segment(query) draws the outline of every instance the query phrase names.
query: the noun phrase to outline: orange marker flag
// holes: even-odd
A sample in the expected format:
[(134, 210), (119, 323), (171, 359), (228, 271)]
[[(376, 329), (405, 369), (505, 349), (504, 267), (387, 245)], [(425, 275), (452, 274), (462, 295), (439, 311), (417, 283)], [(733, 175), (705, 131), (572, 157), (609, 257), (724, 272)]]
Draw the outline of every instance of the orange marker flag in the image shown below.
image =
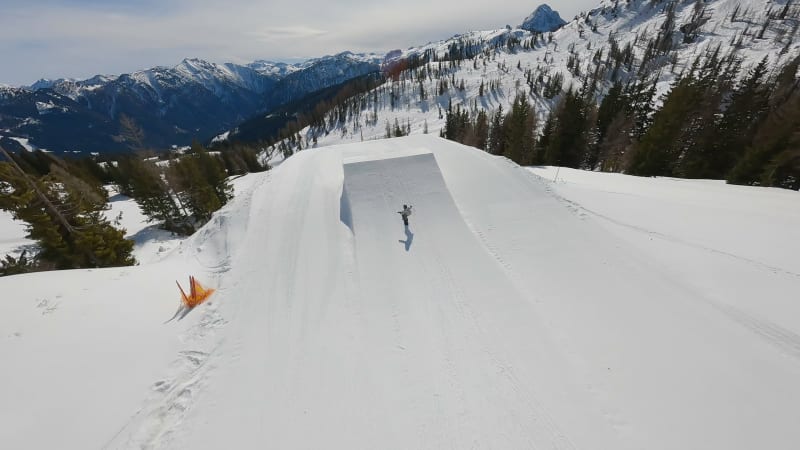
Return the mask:
[(190, 292), (188, 296), (177, 281), (176, 282), (181, 293), (181, 299), (183, 304), (188, 308), (192, 308), (202, 303), (216, 291), (211, 288), (205, 288), (192, 276), (189, 277), (190, 285)]

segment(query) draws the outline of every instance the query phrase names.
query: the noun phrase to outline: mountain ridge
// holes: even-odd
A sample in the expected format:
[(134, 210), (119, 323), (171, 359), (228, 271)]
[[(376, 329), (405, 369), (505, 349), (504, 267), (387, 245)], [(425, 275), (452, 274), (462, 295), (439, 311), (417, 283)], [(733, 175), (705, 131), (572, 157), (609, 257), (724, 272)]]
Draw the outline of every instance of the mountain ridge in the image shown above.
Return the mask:
[(186, 145), (194, 139), (206, 140), (243, 121), (259, 111), (269, 110), (312, 92), (379, 69), (382, 55), (344, 52), (307, 60), (297, 64), (276, 63), (260, 60), (244, 65), (229, 63), (219, 64), (196, 58), (186, 58), (171, 68), (161, 66), (119, 75), (96, 75), (84, 80), (68, 79), (40, 80), (27, 87), (0, 87), (0, 136), (28, 139), (32, 146), (58, 152), (103, 152), (124, 151), (130, 148), (132, 143), (121, 140), (120, 113), (130, 117), (144, 132), (144, 144), (152, 148), (167, 148), (173, 145)]
[(534, 32), (551, 32), (556, 30), (566, 24), (567, 22), (561, 18), (558, 12), (553, 10), (546, 4), (542, 4), (535, 9), (533, 13), (526, 18), (518, 28)]
[[(445, 122), (441, 111), (451, 105), (492, 111), (501, 106), (508, 112), (516, 93), (526, 93), (542, 122), (564, 93), (580, 87), (590, 77), (597, 77), (596, 98), (598, 103), (615, 82), (629, 83), (634, 81), (652, 84), (656, 103), (694, 62), (714, 54), (733, 54), (743, 67), (740, 75), (768, 55), (771, 71), (800, 52), (800, 48), (794, 38), (799, 23), (800, 9), (787, 0), (721, 0), (687, 2), (634, 0), (628, 1), (603, 0), (594, 9), (580, 14), (555, 31), (544, 33), (515, 28), (465, 32), (448, 39), (390, 52), (386, 55), (356, 55), (349, 52), (296, 64), (255, 61), (240, 70), (230, 70), (234, 66), (211, 63), (205, 73), (218, 71), (223, 75), (197, 80), (195, 88), (199, 96), (213, 97), (214, 110), (226, 110), (224, 114), (208, 118), (201, 128), (189, 126), (191, 121), (173, 122), (173, 132), (157, 129), (173, 139), (153, 143), (163, 148), (192, 136), (206, 139), (234, 130), (237, 125), (277, 105), (284, 104), (305, 94), (381, 68), (387, 73), (403, 68), (409, 61), (428, 61), (425, 78), (420, 82), (426, 98), (420, 98), (419, 89), (379, 87), (376, 91), (378, 104), (368, 124), (360, 121), (360, 114), (304, 130), (305, 146), (333, 144), (354, 139), (370, 139), (385, 136), (385, 123), (406, 122), (411, 133), (422, 132), (426, 125), (435, 130), (443, 129)], [(171, 75), (167, 68), (144, 77), (145, 72), (137, 72), (140, 83), (127, 82), (140, 98), (164, 99), (164, 93), (153, 87), (152, 79)], [(264, 88), (241, 74), (263, 73), (265, 80), (276, 74), (280, 78), (259, 105), (252, 102), (251, 92)], [(227, 79), (233, 87), (225, 92), (229, 99), (216, 97), (218, 79)], [(183, 76), (191, 75), (199, 60), (188, 58), (181, 63)], [(321, 68), (317, 78), (303, 77), (303, 64)], [(100, 92), (102, 86), (72, 82), (63, 84)], [(56, 100), (28, 101), (27, 111), (39, 110), (33, 104), (59, 104)], [(406, 71), (401, 82), (421, 81)], [(24, 132), (31, 128), (32, 122), (27, 118), (20, 121)], [(62, 95), (75, 99), (73, 88), (60, 90)], [(530, 17), (551, 9), (542, 4)], [(199, 111), (205, 106), (192, 104), (184, 110)], [(330, 62), (337, 58), (350, 61), (343, 66)], [(437, 85), (446, 71), (448, 78), (444, 87)], [(29, 132), (16, 135), (37, 142)], [(461, 67), (462, 61), (472, 60), (473, 67)], [(397, 107), (398, 101), (407, 106), (404, 114)], [(114, 102), (105, 102), (113, 117)], [(230, 104), (245, 104), (232, 111)], [(10, 128), (0, 120), (0, 130)], [(332, 134), (334, 122), (341, 129)], [(110, 82), (119, 84), (125, 75)], [(95, 102), (85, 105), (95, 111)]]

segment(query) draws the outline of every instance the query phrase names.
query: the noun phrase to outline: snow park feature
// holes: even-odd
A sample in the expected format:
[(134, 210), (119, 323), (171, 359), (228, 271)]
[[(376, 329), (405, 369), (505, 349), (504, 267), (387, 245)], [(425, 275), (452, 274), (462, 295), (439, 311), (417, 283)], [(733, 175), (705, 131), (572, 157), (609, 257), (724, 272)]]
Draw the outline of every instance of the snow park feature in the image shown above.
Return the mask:
[[(800, 402), (800, 272), (800, 201), (795, 191), (726, 185), (721, 182), (636, 177), (560, 169), (545, 167), (523, 168), (506, 159), (439, 138), (422, 135), (301, 151), (270, 171), (236, 179), (237, 196), (196, 233), (171, 251), (134, 267), (34, 273), (0, 278), (0, 431), (0, 448), (217, 449), (221, 448), (342, 449), (478, 448), (637, 449), (794, 449), (800, 441), (797, 406)], [(213, 301), (200, 304), (179, 321), (163, 324), (173, 314), (174, 284), (188, 272), (217, 289)], [(414, 204), (411, 239), (396, 213), (401, 204)]]

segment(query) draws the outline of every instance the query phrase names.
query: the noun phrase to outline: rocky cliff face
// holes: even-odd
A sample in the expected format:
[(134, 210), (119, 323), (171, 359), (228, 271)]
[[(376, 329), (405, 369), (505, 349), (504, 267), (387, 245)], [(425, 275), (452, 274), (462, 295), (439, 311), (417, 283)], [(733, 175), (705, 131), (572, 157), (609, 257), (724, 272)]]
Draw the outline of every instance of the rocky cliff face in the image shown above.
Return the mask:
[(534, 32), (539, 32), (541, 33), (554, 31), (560, 28), (567, 23), (567, 22), (562, 19), (557, 11), (553, 11), (547, 4), (542, 4), (530, 15), (522, 23), (519, 28)]

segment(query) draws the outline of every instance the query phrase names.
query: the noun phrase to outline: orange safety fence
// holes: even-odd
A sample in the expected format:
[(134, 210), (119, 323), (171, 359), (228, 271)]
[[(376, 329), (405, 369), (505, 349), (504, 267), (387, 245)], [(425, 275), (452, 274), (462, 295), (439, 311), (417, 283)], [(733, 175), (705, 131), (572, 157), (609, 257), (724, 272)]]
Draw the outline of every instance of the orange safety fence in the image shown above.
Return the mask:
[(192, 308), (202, 303), (212, 295), (216, 291), (212, 288), (205, 288), (192, 276), (189, 277), (190, 285), (190, 292), (188, 296), (176, 279), (176, 283), (178, 286), (181, 293), (181, 300), (184, 305), (189, 308)]

